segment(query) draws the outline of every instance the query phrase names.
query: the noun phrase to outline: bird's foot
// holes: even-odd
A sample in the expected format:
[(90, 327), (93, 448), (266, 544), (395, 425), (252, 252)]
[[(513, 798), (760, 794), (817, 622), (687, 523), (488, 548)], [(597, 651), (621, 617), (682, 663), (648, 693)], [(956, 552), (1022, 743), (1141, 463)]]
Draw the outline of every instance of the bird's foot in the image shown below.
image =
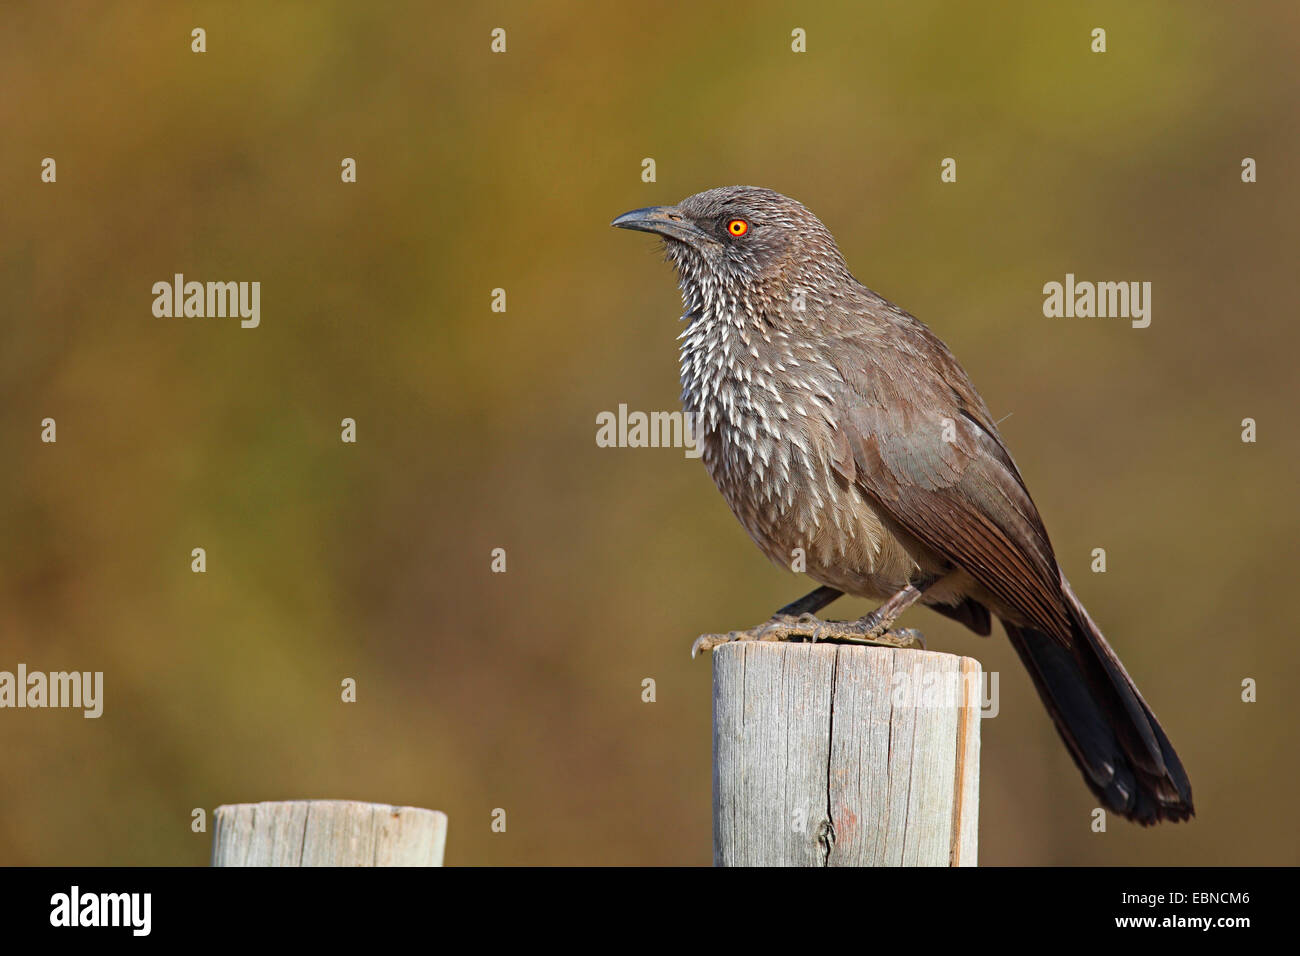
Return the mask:
[(920, 632), (913, 629), (890, 629), (887, 623), (879, 621), (874, 613), (853, 622), (823, 621), (810, 614), (792, 615), (777, 615), (763, 624), (745, 631), (733, 631), (723, 634), (704, 634), (697, 638), (691, 648), (692, 659), (701, 651), (709, 651), (722, 644), (741, 641), (798, 641), (844, 643), (901, 648), (925, 649), (924, 639)]
[(765, 623), (744, 631), (731, 631), (726, 633), (706, 634), (699, 636), (692, 645), (691, 654), (692, 659), (701, 651), (710, 651), (721, 644), (742, 641), (786, 641), (803, 639), (797, 629), (817, 625), (821, 623), (813, 614), (803, 614), (798, 616), (778, 614)]

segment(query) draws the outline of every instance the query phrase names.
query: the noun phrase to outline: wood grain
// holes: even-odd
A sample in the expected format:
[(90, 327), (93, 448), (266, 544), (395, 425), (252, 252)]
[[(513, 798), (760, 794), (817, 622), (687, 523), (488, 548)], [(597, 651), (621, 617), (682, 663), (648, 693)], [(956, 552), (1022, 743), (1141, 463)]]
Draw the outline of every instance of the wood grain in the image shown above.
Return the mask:
[(934, 652), (845, 645), (739, 642), (714, 649), (714, 856), (716, 865), (831, 866), (976, 865), (977, 856), (980, 693), (981, 669), (975, 660)]
[(442, 866), (448, 817), (439, 811), (359, 802), (319, 800), (227, 805), (216, 808), (212, 866)]

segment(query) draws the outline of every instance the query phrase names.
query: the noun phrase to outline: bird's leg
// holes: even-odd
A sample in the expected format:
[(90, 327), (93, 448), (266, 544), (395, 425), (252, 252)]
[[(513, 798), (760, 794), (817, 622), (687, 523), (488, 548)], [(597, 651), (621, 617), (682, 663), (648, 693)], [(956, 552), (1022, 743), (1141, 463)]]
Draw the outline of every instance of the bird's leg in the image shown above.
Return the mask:
[(897, 618), (921, 598), (927, 585), (919, 587), (909, 583), (901, 590), (892, 596), (883, 604), (859, 620), (858, 625), (867, 627), (868, 631), (867, 636), (878, 636), (888, 632)]
[(811, 616), (841, 596), (843, 592), (835, 588), (827, 586), (821, 586), (803, 597), (784, 606), (777, 611), (773, 619), (788, 618), (797, 619), (806, 614)]
[(921, 634), (913, 629), (891, 630), (891, 626), (900, 615), (920, 598), (931, 582), (925, 582), (918, 586), (909, 584), (888, 599), (884, 604), (857, 621), (850, 622), (820, 621), (813, 614), (843, 593), (833, 588), (823, 587), (781, 609), (771, 620), (747, 631), (733, 631), (726, 634), (705, 634), (696, 639), (691, 649), (692, 657), (702, 650), (709, 650), (721, 644), (736, 641), (792, 641), (806, 639), (813, 642), (826, 641), (906, 648), (925, 648)]
[(893, 624), (901, 614), (919, 600), (931, 582), (924, 582), (919, 587), (910, 583), (893, 595), (880, 606), (855, 622), (824, 622), (814, 635), (813, 640), (826, 640), (892, 646), (924, 648), (924, 642), (919, 632), (912, 629), (891, 630)]

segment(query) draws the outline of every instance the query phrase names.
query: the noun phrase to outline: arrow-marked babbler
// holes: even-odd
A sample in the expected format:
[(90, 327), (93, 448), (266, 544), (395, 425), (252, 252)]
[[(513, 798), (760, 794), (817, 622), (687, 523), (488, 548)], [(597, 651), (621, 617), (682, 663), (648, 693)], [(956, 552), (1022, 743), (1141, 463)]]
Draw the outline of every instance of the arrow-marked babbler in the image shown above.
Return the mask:
[[(802, 553), (805, 572), (822, 586), (750, 631), (700, 637), (693, 651), (731, 640), (837, 640), (913, 647), (915, 632), (890, 630), (898, 615), (918, 601), (986, 636), (997, 615), (1090, 788), (1110, 810), (1144, 824), (1188, 819), (1193, 813), (1189, 780), (1162, 727), (1064, 577), (1033, 502), (985, 404), (950, 351), (924, 324), (855, 280), (827, 227), (803, 205), (769, 189), (735, 186), (701, 192), (673, 206), (638, 209), (614, 219), (613, 226), (659, 234), (678, 274), (687, 325), (680, 339), (683, 406), (696, 420), (703, 461), (735, 515), (768, 558), (788, 569)], [(812, 615), (844, 593), (884, 600), (880, 607), (857, 622), (822, 622)]]

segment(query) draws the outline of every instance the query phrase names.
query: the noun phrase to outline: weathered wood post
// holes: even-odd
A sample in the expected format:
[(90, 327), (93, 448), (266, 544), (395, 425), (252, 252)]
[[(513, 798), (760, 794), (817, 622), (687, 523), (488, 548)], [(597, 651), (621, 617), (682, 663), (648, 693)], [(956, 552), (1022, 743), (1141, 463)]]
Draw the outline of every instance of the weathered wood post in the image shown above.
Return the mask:
[(448, 820), (444, 813), (425, 809), (358, 802), (316, 800), (227, 805), (216, 808), (212, 866), (442, 866)]
[(737, 642), (713, 649), (714, 865), (833, 866), (976, 865), (977, 845), (981, 668), (977, 661), (943, 653), (858, 645)]

